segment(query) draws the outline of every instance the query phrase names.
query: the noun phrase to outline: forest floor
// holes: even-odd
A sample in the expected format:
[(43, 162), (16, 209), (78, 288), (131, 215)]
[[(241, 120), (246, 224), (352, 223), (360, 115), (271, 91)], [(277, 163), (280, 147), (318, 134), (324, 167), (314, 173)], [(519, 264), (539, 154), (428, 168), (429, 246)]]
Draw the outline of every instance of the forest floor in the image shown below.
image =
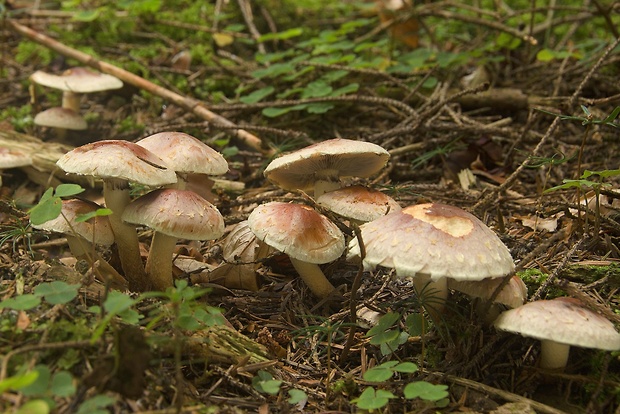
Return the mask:
[[(176, 279), (212, 290), (195, 298), (146, 298), (124, 291), (132, 312), (107, 319), (99, 307), (110, 293), (86, 268), (79, 273), (63, 238), (29, 227), (28, 210), (51, 184), (69, 180), (53, 167), (54, 160), (73, 147), (105, 139), (136, 140), (160, 131), (184, 131), (224, 152), (231, 167), (217, 191), (217, 205), (229, 229), (262, 203), (275, 200), (315, 204), (309, 195), (281, 190), (264, 179), (262, 172), (273, 156), (337, 136), (376, 143), (391, 153), (387, 168), (373, 179), (348, 179), (381, 190), (405, 206), (427, 202), (450, 204), (471, 212), (496, 232), (510, 251), (532, 301), (570, 295), (620, 327), (620, 238), (618, 178), (620, 163), (620, 132), (615, 116), (620, 100), (620, 62), (614, 10), (580, 5), (553, 13), (541, 10), (535, 30), (514, 25), (505, 9), (476, 13), (448, 3), (442, 11), (426, 3), (417, 12), (421, 21), (417, 49), (410, 49), (391, 38), (374, 14), (344, 2), (338, 10), (300, 9), (285, 2), (280, 11), (271, 1), (255, 5), (254, 16), (239, 12), (251, 2), (218, 2), (225, 27), (207, 19), (202, 31), (182, 21), (142, 13), (132, 22), (131, 11), (104, 8), (91, 20), (72, 11), (20, 9), (14, 1), (0, 32), (0, 148), (27, 140), (36, 168), (3, 171), (0, 206), (0, 301), (36, 292), (37, 286), (59, 280), (80, 285), (78, 297), (55, 304), (45, 300), (30, 308), (4, 302), (0, 312), (0, 412), (46, 412), (39, 402), (57, 412), (357, 412), (365, 405), (356, 400), (368, 386), (377, 391), (371, 399), (378, 412), (462, 412), (618, 413), (620, 409), (620, 353), (574, 347), (564, 372), (538, 370), (539, 341), (498, 331), (479, 322), (469, 297), (453, 291), (445, 314), (416, 335), (407, 321), (423, 309), (411, 285), (393, 279), (387, 268), (364, 274), (355, 300), (382, 313), (397, 312), (402, 318), (384, 328), (405, 339), (387, 351), (361, 327), (355, 327), (353, 343), (349, 343), (351, 287), (359, 269), (343, 258), (323, 267), (338, 292), (321, 302), (308, 291), (284, 256), (275, 254), (256, 268), (257, 289), (223, 285), (208, 272), (175, 270)], [(33, 125), (32, 115), (60, 102), (60, 94), (37, 87), (37, 102), (31, 102), (28, 77), (38, 69), (56, 73), (80, 63), (51, 51), (49, 41), (36, 44), (17, 32), (12, 21), (135, 73), (184, 99), (194, 98), (219, 117), (213, 118), (149, 84), (126, 82), (121, 90), (84, 96), (81, 106), (89, 124), (87, 131), (72, 131), (59, 145), (51, 130)], [(220, 307), (230, 328), (181, 326), (172, 322), (184, 299), (193, 305)], [(177, 254), (212, 270), (221, 263), (221, 241), (179, 242)], [(389, 360), (416, 363), (417, 373), (396, 372), (386, 382), (366, 381), (362, 373)], [(404, 398), (403, 387), (420, 381), (447, 385), (448, 398)], [(256, 33), (285, 33), (303, 23), (310, 27), (301, 38), (282, 36), (255, 42)], [(34, 369), (40, 376), (35, 388), (7, 382)], [(369, 63), (357, 65), (346, 58), (347, 40)], [(83, 194), (100, 203), (102, 188), (95, 186)], [(151, 232), (140, 228), (140, 240), (148, 252)], [(92, 40), (107, 29), (115, 33), (114, 39)], [(182, 50), (195, 57), (187, 66), (181, 66)], [(264, 47), (271, 61), (254, 57)], [(380, 390), (393, 393), (382, 405)], [(103, 252), (115, 266), (115, 251)], [(454, 30), (465, 30), (450, 40), (445, 39)], [(514, 42), (496, 42), (508, 33)], [(415, 68), (386, 69), (407, 63)], [(125, 34), (122, 24), (137, 25)], [(580, 31), (590, 26), (590, 40)], [(570, 41), (579, 36), (584, 46)]]

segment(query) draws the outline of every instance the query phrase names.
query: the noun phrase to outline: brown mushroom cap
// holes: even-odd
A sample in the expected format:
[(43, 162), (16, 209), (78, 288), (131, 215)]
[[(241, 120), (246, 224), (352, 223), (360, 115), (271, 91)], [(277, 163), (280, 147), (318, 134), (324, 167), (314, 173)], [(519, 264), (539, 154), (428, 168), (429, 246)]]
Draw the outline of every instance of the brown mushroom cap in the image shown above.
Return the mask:
[(304, 262), (318, 264), (330, 262), (340, 257), (345, 247), (343, 234), (336, 225), (315, 210), (306, 205), (280, 202), (270, 202), (257, 207), (248, 217), (248, 224), (253, 233), (266, 244), (294, 258)]
[(620, 350), (620, 335), (615, 329), (613, 324), (602, 316), (582, 306), (580, 302), (571, 298), (557, 298), (550, 300), (542, 300), (531, 302), (519, 307), (504, 312), (494, 321), (494, 326), (498, 329), (541, 340), (549, 340), (557, 343), (582, 347), (606, 350)]
[(79, 236), (88, 241), (103, 246), (111, 246), (114, 242), (114, 235), (107, 216), (97, 216), (85, 221), (79, 222), (75, 220), (82, 215), (94, 212), (101, 207), (95, 203), (78, 199), (62, 200), (61, 215), (54, 219), (43, 223), (39, 225), (33, 225), (34, 228), (53, 232)]
[(378, 172), (385, 166), (389, 159), (389, 153), (380, 146), (367, 142), (337, 138), (317, 143), (274, 159), (267, 167), (264, 172), (265, 177), (282, 188), (289, 190), (299, 189), (304, 190), (312, 189), (316, 180), (327, 177), (335, 181), (340, 177), (368, 177)]
[(44, 86), (74, 93), (90, 93), (121, 88), (124, 84), (121, 80), (113, 76), (93, 71), (87, 68), (81, 67), (76, 67), (67, 70), (61, 75), (50, 74), (42, 71), (37, 71), (30, 76), (31, 81)]
[(401, 211), (401, 207), (396, 201), (387, 195), (379, 191), (362, 186), (354, 185), (325, 193), (319, 196), (316, 201), (320, 205), (343, 217), (361, 222), (368, 222), (374, 220), (391, 212)]
[(141, 146), (127, 141), (115, 140), (104, 140), (77, 147), (63, 156), (58, 160), (57, 165), (66, 172), (81, 175), (88, 175), (103, 178), (113, 178), (125, 180), (151, 186), (158, 186), (175, 183), (177, 179), (174, 171), (167, 168), (162, 160)]
[[(398, 277), (413, 277), (418, 273), (426, 275), (432, 280), (437, 280), (445, 277), (462, 280), (479, 280), (504, 276), (514, 271), (514, 263), (508, 250), (495, 233), (473, 215), (457, 207), (439, 204), (421, 204), (407, 207), (398, 212), (392, 213), (360, 226), (361, 233), (366, 252), (364, 263), (365, 269), (373, 269), (377, 266), (394, 268)], [(355, 238), (349, 244), (348, 258), (360, 257), (359, 244)]]
[(171, 189), (158, 189), (144, 195), (131, 202), (124, 210), (122, 217), (125, 222), (147, 226), (158, 232), (178, 238), (192, 240), (210, 240), (219, 238), (224, 232), (224, 219), (216, 207), (193, 192), (185, 190)]
[(193, 136), (180, 132), (161, 132), (135, 142), (139, 145), (147, 149), (159, 157), (172, 169), (180, 173), (185, 173), (213, 175), (220, 175), (224, 174), (228, 171), (229, 167), (227, 162), (221, 154)]
[(34, 123), (37, 125), (54, 128), (77, 130), (83, 130), (87, 129), (87, 123), (80, 115), (71, 109), (59, 107), (53, 107), (37, 114), (34, 119)]

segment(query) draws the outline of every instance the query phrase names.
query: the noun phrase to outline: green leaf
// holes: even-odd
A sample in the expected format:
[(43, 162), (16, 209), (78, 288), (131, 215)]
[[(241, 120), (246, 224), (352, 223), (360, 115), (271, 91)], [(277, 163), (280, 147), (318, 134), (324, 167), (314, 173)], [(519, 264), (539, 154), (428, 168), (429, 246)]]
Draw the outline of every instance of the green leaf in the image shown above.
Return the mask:
[(35, 399), (37, 400), (32, 400), (27, 402), (20, 406), (20, 408), (14, 414), (47, 414), (51, 412), (51, 408), (49, 404), (45, 400), (39, 399)]
[(113, 213), (111, 209), (104, 208), (100, 208), (94, 211), (76, 216), (75, 221), (78, 222), (85, 222), (95, 217), (109, 216)]
[(39, 372), (35, 370), (36, 371), (30, 371), (22, 374), (18, 374), (7, 378), (0, 382), (0, 394), (5, 392), (8, 390), (20, 391), (23, 388), (28, 386), (35, 382), (39, 375)]
[(107, 298), (104, 304), (104, 309), (109, 313), (115, 315), (120, 313), (128, 309), (135, 304), (136, 301), (127, 295), (123, 293), (116, 291), (110, 291)]
[(409, 373), (409, 374), (417, 372), (419, 370), (418, 365), (412, 362), (402, 362), (393, 367), (393, 370), (400, 373)]
[(266, 77), (269, 78), (277, 77), (281, 75), (292, 73), (296, 70), (293, 64), (288, 63), (277, 63), (265, 68), (256, 70), (252, 72), (252, 76), (258, 79), (261, 79)]
[(378, 333), (386, 330), (392, 327), (396, 321), (400, 319), (401, 316), (400, 313), (394, 312), (388, 312), (379, 319), (376, 325), (367, 332), (366, 337), (370, 337)]
[(317, 114), (321, 114), (325, 113), (334, 108), (334, 104), (325, 102), (326, 103), (314, 103), (308, 104), (306, 110), (308, 113)]
[(262, 114), (267, 117), (274, 118), (282, 115), (292, 111), (297, 111), (305, 109), (307, 106), (307, 104), (301, 104), (297, 105), (279, 108), (266, 108), (262, 110)]
[(61, 184), (56, 187), (55, 192), (56, 197), (70, 197), (81, 193), (86, 190), (77, 184)]
[(386, 381), (392, 377), (394, 373), (393, 367), (398, 364), (398, 361), (388, 361), (366, 371), (363, 376), (363, 380), (374, 382), (382, 382)]
[(106, 395), (98, 395), (83, 402), (79, 407), (76, 414), (109, 414), (109, 411), (104, 408), (115, 403), (115, 401), (113, 398)]
[(306, 85), (302, 93), (301, 98), (303, 99), (319, 97), (324, 97), (330, 95), (333, 89), (329, 84), (321, 80), (317, 80)]
[(74, 21), (87, 22), (92, 22), (96, 20), (99, 16), (100, 14), (100, 10), (98, 9), (93, 9), (91, 10), (79, 10), (74, 13), (73, 12), (72, 18)]
[(405, 321), (405, 324), (407, 328), (409, 335), (414, 336), (421, 336), (425, 331), (425, 327), (426, 321), (423, 314), (419, 313), (413, 313), (408, 315)]
[(620, 174), (620, 169), (615, 169), (617, 170), (611, 170), (595, 171), (585, 170), (581, 177), (581, 178), (586, 179), (594, 175), (596, 175), (602, 178), (603, 179), (611, 177), (619, 176)]
[(36, 380), (27, 386), (21, 388), (21, 392), (26, 396), (43, 395), (48, 389), (51, 377), (51, 372), (48, 366), (42, 364), (35, 366), (34, 370), (38, 373)]
[(272, 86), (267, 86), (269, 87), (262, 88), (253, 92), (248, 95), (239, 98), (240, 102), (247, 104), (253, 104), (260, 101), (275, 91), (275, 88)]
[(351, 93), (357, 92), (359, 89), (359, 84), (357, 83), (352, 83), (347, 85), (340, 88), (334, 90), (330, 95), (335, 97), (345, 95)]
[(555, 59), (556, 55), (553, 51), (545, 48), (545, 49), (540, 50), (536, 55), (536, 59), (541, 62), (548, 62), (554, 59)]
[(375, 335), (369, 340), (372, 345), (379, 345), (391, 342), (397, 339), (400, 334), (400, 330), (385, 330), (387, 331), (380, 332)]
[(76, 388), (73, 382), (73, 377), (69, 372), (65, 371), (60, 371), (53, 376), (50, 386), (50, 390), (54, 396), (61, 397), (69, 397), (75, 394)]
[(272, 395), (275, 395), (279, 393), (282, 381), (278, 380), (274, 380), (271, 374), (263, 370), (259, 370), (256, 376), (252, 378), (252, 384), (255, 389), (260, 392)]
[(43, 197), (40, 202), (29, 210), (30, 216), (30, 220), (33, 225), (39, 225), (56, 218), (61, 214), (62, 204), (62, 200), (57, 197), (54, 197), (43, 200)]
[(291, 404), (297, 404), (307, 402), (308, 398), (307, 394), (303, 391), (298, 389), (292, 389), (287, 391), (290, 397), (288, 398), (287, 402)]
[(397, 350), (399, 346), (407, 342), (409, 337), (408, 333), (399, 331), (399, 335), (391, 341), (387, 341), (380, 344), (380, 348), (383, 355), (388, 355)]
[(263, 42), (273, 40), (286, 40), (295, 37), (297, 37), (303, 34), (303, 28), (294, 28), (282, 32), (272, 33), (268, 33), (260, 36), (257, 40), (259, 42)]
[(353, 399), (351, 402), (355, 404), (360, 408), (366, 410), (374, 410), (379, 409), (383, 407), (389, 403), (389, 399), (396, 398), (394, 394), (388, 391), (384, 390), (376, 390), (371, 387), (367, 387), (358, 398)]
[(39, 285), (34, 289), (34, 293), (38, 296), (42, 297), (49, 303), (54, 305), (67, 303), (74, 299), (77, 296), (80, 285), (75, 283), (71, 285), (61, 281), (56, 281), (48, 283), (43, 283)]
[(31, 294), (24, 294), (13, 298), (9, 298), (1, 302), (0, 303), (0, 309), (7, 308), (17, 310), (28, 310), (36, 307), (40, 305), (41, 299), (39, 296)]
[(444, 385), (437, 385), (424, 381), (417, 381), (406, 385), (403, 391), (405, 398), (409, 399), (420, 398), (427, 401), (437, 401), (442, 399), (448, 397), (448, 386)]

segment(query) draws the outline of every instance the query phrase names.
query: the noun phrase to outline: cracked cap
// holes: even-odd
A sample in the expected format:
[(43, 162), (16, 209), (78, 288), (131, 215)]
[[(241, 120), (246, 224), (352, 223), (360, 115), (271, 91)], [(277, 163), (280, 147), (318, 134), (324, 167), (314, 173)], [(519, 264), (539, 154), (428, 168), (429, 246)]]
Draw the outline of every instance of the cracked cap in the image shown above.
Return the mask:
[[(417, 273), (427, 275), (434, 281), (446, 277), (461, 280), (479, 280), (504, 276), (514, 271), (514, 263), (508, 250), (495, 233), (473, 215), (459, 208), (441, 204), (421, 204), (407, 207), (360, 226), (361, 233), (366, 252), (363, 265), (367, 269), (373, 269), (379, 265), (395, 269), (397, 276), (403, 278), (415, 277)], [(358, 241), (354, 238), (349, 245), (348, 259), (356, 259), (360, 254)]]

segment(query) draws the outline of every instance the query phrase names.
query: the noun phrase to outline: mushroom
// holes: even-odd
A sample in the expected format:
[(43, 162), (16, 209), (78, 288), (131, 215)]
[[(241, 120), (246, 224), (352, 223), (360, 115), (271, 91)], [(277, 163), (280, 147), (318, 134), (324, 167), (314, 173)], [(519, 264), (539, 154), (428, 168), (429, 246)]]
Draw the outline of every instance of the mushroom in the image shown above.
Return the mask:
[(343, 252), (345, 248), (344, 236), (338, 227), (317, 211), (306, 205), (280, 202), (269, 202), (254, 209), (247, 219), (249, 227), (259, 240), (279, 251), (288, 255), (294, 267), (313, 294), (322, 299), (328, 297), (335, 288), (327, 279), (318, 265), (336, 260)]
[(229, 169), (228, 163), (221, 154), (193, 136), (180, 132), (162, 132), (143, 138), (135, 143), (158, 155), (167, 165), (177, 173), (178, 178), (175, 188), (186, 189), (190, 175), (200, 175), (206, 177), (205, 188), (199, 194), (211, 202), (215, 201), (215, 197), (211, 191), (214, 182), (207, 177), (225, 174)]
[(256, 271), (260, 265), (260, 260), (265, 258), (274, 252), (273, 248), (259, 241), (254, 233), (250, 229), (247, 219), (233, 225), (221, 244), (223, 262), (209, 274), (210, 280), (224, 279), (223, 285), (229, 288), (245, 289), (253, 291), (257, 291), (259, 288), (256, 275)]
[[(363, 267), (368, 270), (381, 266), (394, 269), (397, 277), (411, 280), (420, 296), (425, 291), (434, 300), (425, 307), (435, 320), (443, 308), (448, 294), (447, 279), (476, 281), (504, 276), (514, 271), (514, 263), (508, 250), (495, 233), (473, 215), (459, 208), (447, 205), (434, 203), (409, 206), (397, 212), (391, 213), (360, 226), (361, 234), (366, 253), (363, 259)], [(352, 239), (349, 245), (348, 259), (353, 260), (360, 257), (360, 247), (357, 239)]]
[(485, 279), (481, 281), (460, 281), (453, 279), (448, 279), (448, 288), (459, 291), (477, 299), (476, 312), (483, 317), (485, 323), (490, 324), (496, 319), (501, 310), (501, 304), (510, 308), (516, 308), (523, 305), (527, 299), (527, 287), (523, 281), (517, 275), (513, 275), (508, 282), (500, 291), (495, 298), (493, 302), (484, 315), (482, 313), (495, 291), (503, 282), (504, 278)]
[(387, 195), (377, 190), (358, 185), (353, 185), (328, 192), (321, 195), (316, 199), (316, 203), (343, 217), (357, 224), (360, 224), (374, 220), (389, 213), (401, 210), (401, 206), (393, 199)]
[(81, 95), (85, 93), (90, 93), (122, 88), (123, 84), (121, 80), (113, 76), (93, 71), (87, 68), (81, 67), (76, 67), (67, 70), (61, 75), (50, 74), (43, 71), (37, 71), (30, 76), (31, 81), (44, 86), (61, 90), (63, 91), (62, 107), (73, 110), (76, 114), (80, 112), (80, 105)]
[(78, 113), (71, 109), (59, 107), (53, 107), (37, 114), (34, 119), (34, 123), (37, 125), (52, 128), (55, 132), (57, 138), (61, 139), (65, 138), (67, 130), (83, 130), (87, 129), (87, 122)]
[[(24, 167), (32, 165), (33, 161), (30, 155), (22, 152), (18, 150), (11, 149), (4, 147), (0, 147), (0, 171), (13, 168)], [(2, 184), (2, 175), (0, 175), (0, 187)]]
[(224, 221), (222, 216), (215, 206), (192, 191), (166, 188), (155, 190), (132, 201), (125, 209), (121, 217), (125, 222), (147, 226), (155, 230), (146, 264), (146, 271), (150, 278), (154, 288), (159, 291), (173, 286), (172, 269), (172, 258), (177, 239), (200, 240), (218, 239), (224, 232)]
[(79, 260), (84, 260), (93, 266), (98, 262), (98, 268), (105, 279), (110, 279), (117, 287), (126, 288), (127, 282), (115, 269), (99, 256), (94, 245), (109, 247), (114, 243), (114, 235), (107, 216), (96, 216), (84, 221), (75, 220), (80, 216), (94, 212), (101, 207), (95, 203), (79, 199), (62, 200), (61, 214), (56, 218), (37, 225), (32, 224), (33, 228), (58, 233), (65, 235), (69, 248), (74, 257)]
[(340, 177), (369, 177), (384, 168), (389, 159), (389, 153), (381, 147), (372, 143), (360, 141), (336, 138), (311, 145), (273, 160), (265, 169), (264, 176), (275, 184), (287, 190), (299, 189), (305, 191), (314, 191), (314, 196), (318, 197), (324, 193), (341, 188)]
[(112, 210), (113, 214), (108, 217), (114, 233), (123, 270), (130, 283), (132, 289), (143, 290), (146, 277), (140, 254), (138, 237), (135, 227), (123, 222), (121, 218), (123, 212), (130, 200), (129, 187), (130, 182), (142, 184), (148, 186), (161, 186), (177, 182), (175, 172), (166, 167), (163, 161), (146, 149), (131, 142), (116, 140), (106, 140), (79, 146), (58, 159), (57, 165), (63, 170), (68, 173), (97, 177), (103, 179), (103, 190), (106, 207)]
[(504, 312), (495, 320), (494, 325), (497, 329), (519, 334), (541, 340), (540, 368), (563, 370), (567, 363), (571, 345), (581, 347), (615, 351), (620, 349), (620, 335), (609, 320), (583, 306), (580, 301), (572, 298), (561, 297), (550, 300), (542, 300), (531, 302), (517, 308)]

